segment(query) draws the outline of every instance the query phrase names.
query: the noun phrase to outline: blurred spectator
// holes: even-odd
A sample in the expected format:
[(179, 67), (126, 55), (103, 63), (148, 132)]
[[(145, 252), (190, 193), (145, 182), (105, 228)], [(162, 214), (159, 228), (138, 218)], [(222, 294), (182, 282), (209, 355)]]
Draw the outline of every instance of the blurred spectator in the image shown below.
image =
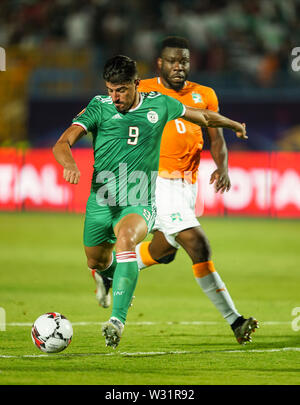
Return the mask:
[(43, 47), (51, 43), (62, 44), (71, 48), (90, 46), (101, 49), (102, 55), (107, 56), (118, 53), (128, 53), (147, 64), (149, 69), (153, 69), (153, 60), (156, 51), (155, 47), (161, 36), (173, 34), (189, 37), (195, 55), (196, 69), (200, 71), (235, 71), (260, 87), (272, 86), (278, 71), (289, 71), (289, 52), (286, 43), (291, 47), (299, 45), (300, 37), (300, 23), (298, 18), (300, 11), (300, 0), (237, 0), (212, 2), (207, 0), (200, 1), (192, 0), (144, 0), (143, 2), (135, 0), (88, 0), (84, 1), (74, 0), (2, 0), (0, 14), (0, 46), (18, 45), (24, 48)]
[(82, 47), (91, 44), (91, 30), (90, 28), (92, 25), (94, 17), (94, 9), (87, 2), (77, 1), (71, 4), (70, 11), (66, 17), (64, 24), (66, 36), (67, 44), (72, 47)]
[[(152, 76), (156, 70), (155, 62), (159, 40), (168, 35), (180, 35), (188, 38), (191, 45), (192, 80), (229, 92), (233, 89), (247, 96), (256, 92), (274, 90), (281, 100), (285, 97), (280, 94), (289, 90), (293, 97), (299, 97), (300, 73), (291, 70), (291, 50), (300, 45), (300, 0), (201, 0), (0, 0), (0, 47), (7, 49), (9, 72), (1, 72), (0, 81), (2, 92), (0, 99), (2, 103), (6, 100), (7, 108), (14, 112), (15, 105), (24, 106), (18, 109), (24, 118), (18, 120), (19, 129), (24, 127), (26, 98), (34, 94), (59, 97), (77, 94), (89, 95), (102, 86), (100, 73), (105, 60), (118, 53), (127, 54), (138, 61), (140, 74), (143, 78)], [(23, 132), (12, 128), (9, 133), (0, 131), (0, 140), (13, 137)], [(0, 111), (0, 120), (5, 118)]]

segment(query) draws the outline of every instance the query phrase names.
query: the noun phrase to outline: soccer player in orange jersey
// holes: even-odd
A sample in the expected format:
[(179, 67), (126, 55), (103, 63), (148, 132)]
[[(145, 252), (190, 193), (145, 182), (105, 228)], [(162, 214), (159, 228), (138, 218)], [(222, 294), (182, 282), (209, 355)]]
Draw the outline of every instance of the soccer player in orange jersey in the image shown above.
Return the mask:
[[(193, 271), (196, 281), (231, 327), (237, 340), (241, 345), (251, 340), (250, 334), (258, 327), (257, 321), (252, 317), (245, 319), (237, 310), (221, 278), (215, 268), (211, 256), (211, 250), (209, 242), (195, 215), (195, 208), (197, 189), (197, 175), (203, 143), (202, 129), (198, 126), (179, 117), (178, 119), (168, 122), (163, 133), (160, 152), (159, 174), (156, 185), (156, 195), (157, 217), (154, 228), (154, 235), (151, 242), (141, 242), (136, 249), (138, 262), (140, 269), (160, 263), (168, 263), (174, 260), (177, 250), (181, 245), (191, 258)], [(162, 43), (160, 54), (157, 62), (160, 76), (141, 81), (139, 87), (140, 92), (156, 91), (174, 97), (187, 106), (212, 110), (218, 112), (218, 99), (213, 89), (187, 80), (190, 67), (190, 54), (188, 41), (179, 37), (168, 37)], [(231, 186), (228, 174), (227, 155), (227, 149), (221, 128), (207, 128), (210, 141), (210, 151), (217, 168), (211, 175), (209, 183), (214, 184), (215, 192), (228, 192)]]

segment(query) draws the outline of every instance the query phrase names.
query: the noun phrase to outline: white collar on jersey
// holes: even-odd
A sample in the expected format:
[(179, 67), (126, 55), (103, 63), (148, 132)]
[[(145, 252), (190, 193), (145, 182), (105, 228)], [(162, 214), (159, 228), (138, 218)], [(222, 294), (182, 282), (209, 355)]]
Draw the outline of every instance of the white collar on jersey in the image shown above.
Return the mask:
[(139, 92), (140, 98), (138, 105), (136, 107), (129, 110), (128, 111), (128, 112), (132, 112), (138, 109), (141, 105), (143, 101), (143, 95), (140, 93)]

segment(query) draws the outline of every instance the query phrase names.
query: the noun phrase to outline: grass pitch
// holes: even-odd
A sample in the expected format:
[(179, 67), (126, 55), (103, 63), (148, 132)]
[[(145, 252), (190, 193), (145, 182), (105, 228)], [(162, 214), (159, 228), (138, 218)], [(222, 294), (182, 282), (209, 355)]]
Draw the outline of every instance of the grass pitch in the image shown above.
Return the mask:
[[(61, 385), (65, 384), (134, 385), (298, 385), (300, 381), (300, 321), (292, 311), (300, 306), (299, 237), (300, 221), (285, 220), (226, 218), (220, 219), (202, 218), (201, 223), (211, 242), (215, 266), (226, 284), (238, 310), (245, 316), (254, 316), (260, 321), (260, 328), (253, 336), (253, 342), (245, 346), (238, 345), (230, 328), (197, 285), (193, 278), (190, 259), (182, 249), (178, 252), (176, 260), (168, 265), (161, 265), (141, 271), (135, 294), (134, 305), (129, 311), (126, 327), (120, 344), (116, 350), (105, 347), (100, 325), (109, 319), (110, 309), (98, 308), (94, 295), (94, 282), (87, 270), (82, 244), (83, 215), (27, 213), (16, 214), (1, 213), (0, 218), (1, 228), (0, 239), (0, 305), (6, 312), (6, 331), (0, 331), (0, 385)], [(72, 343), (63, 353), (44, 355), (32, 343), (30, 333), (32, 323), (39, 315), (51, 311), (61, 312), (73, 322), (74, 335)]]

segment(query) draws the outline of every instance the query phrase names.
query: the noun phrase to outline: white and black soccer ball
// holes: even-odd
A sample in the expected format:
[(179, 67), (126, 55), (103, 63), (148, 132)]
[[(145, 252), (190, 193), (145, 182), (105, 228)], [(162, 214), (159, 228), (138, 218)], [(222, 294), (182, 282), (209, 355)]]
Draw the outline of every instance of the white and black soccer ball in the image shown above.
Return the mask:
[(50, 353), (56, 353), (60, 352), (68, 347), (71, 342), (73, 335), (73, 330), (71, 322), (67, 318), (61, 314), (56, 312), (49, 312), (38, 317), (32, 326), (31, 332), (31, 336), (34, 344), (43, 352)]

